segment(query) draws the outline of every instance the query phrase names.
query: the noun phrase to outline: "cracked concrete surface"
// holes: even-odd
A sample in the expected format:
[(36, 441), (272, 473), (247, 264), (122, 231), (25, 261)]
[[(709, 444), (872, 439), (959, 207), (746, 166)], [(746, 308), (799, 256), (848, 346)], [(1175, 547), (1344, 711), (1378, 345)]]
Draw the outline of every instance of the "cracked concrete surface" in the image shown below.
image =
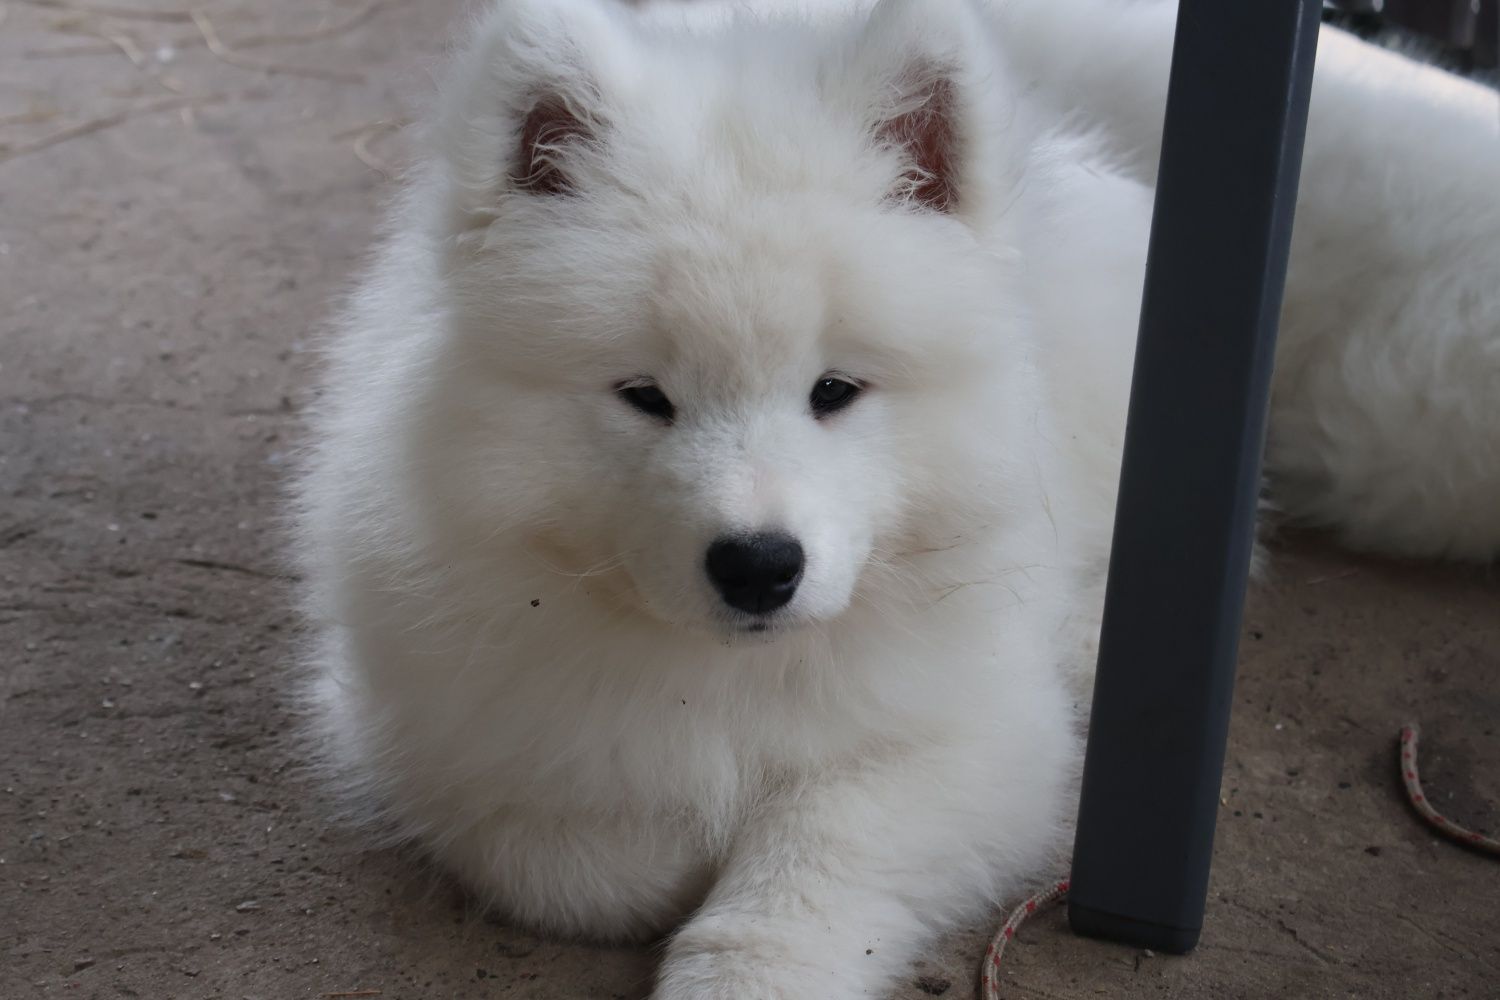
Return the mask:
[[(301, 777), (285, 675), (296, 629), (279, 554), (278, 489), (310, 392), (309, 340), (356, 266), (389, 189), (378, 168), (400, 159), (403, 95), (421, 94), (460, 0), (215, 2), (206, 8), (221, 54), (203, 45), (203, 26), (170, 1), (10, 0), (0, 32), (0, 509), (0, 997), (287, 998), (376, 989), (382, 998), (630, 998), (647, 994), (651, 954), (546, 943), (470, 912), (458, 891), (399, 852), (371, 852), (327, 822), (318, 790)], [(1174, 959), (1070, 937), (1057, 909), (1034, 919), (1007, 953), (1006, 994), (1015, 997), (1493, 997), (1500, 993), (1500, 864), (1432, 837), (1403, 806), (1394, 768), (1395, 732), (1408, 719), (1422, 722), (1429, 793), (1457, 818), (1493, 831), (1500, 823), (1500, 587), (1488, 571), (1401, 565), (1344, 555), (1311, 538), (1278, 545), (1275, 577), (1250, 600), (1207, 927), (1197, 953)], [(974, 926), (931, 947), (900, 988), (902, 1000), (968, 996), (989, 926)]]

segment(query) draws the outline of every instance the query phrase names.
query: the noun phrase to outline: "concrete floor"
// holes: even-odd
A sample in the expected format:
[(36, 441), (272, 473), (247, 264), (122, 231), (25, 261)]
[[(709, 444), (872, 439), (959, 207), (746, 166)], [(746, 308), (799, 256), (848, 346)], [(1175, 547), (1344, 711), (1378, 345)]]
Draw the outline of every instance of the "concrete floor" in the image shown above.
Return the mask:
[[(311, 384), (307, 343), (357, 263), (389, 186), (373, 165), (399, 158), (402, 138), (374, 125), (402, 115), (401, 95), (421, 92), (458, 1), (386, 0), (364, 16), (363, 0), (219, 0), (207, 23), (242, 55), (212, 55), (194, 23), (171, 0), (130, 0), (138, 14), (102, 16), (84, 0), (10, 0), (0, 43), (0, 579), (0, 996), (298, 998), (369, 989), (383, 998), (642, 998), (649, 988), (650, 954), (550, 944), (474, 915), (454, 888), (399, 853), (370, 853), (326, 820), (320, 792), (300, 775), (285, 674), (295, 627), (278, 561), (278, 489)], [(1416, 719), (1428, 730), (1426, 772), (1433, 798), (1472, 826), (1500, 828), (1500, 589), (1491, 573), (1357, 560), (1305, 539), (1278, 548), (1276, 578), (1251, 598), (1207, 927), (1196, 954), (1172, 959), (1070, 937), (1058, 909), (1029, 924), (1009, 954), (1006, 995), (1017, 997), (1500, 997), (1500, 863), (1433, 838), (1402, 804), (1393, 764), (1398, 726)], [(969, 996), (988, 924), (945, 939), (914, 967), (899, 997)]]

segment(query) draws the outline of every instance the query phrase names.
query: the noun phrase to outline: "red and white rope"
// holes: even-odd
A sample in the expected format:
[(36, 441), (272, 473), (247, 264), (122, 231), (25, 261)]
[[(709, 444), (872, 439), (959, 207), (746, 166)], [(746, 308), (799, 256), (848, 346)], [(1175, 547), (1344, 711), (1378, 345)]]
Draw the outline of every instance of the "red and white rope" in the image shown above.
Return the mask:
[(1007, 944), (1014, 936), (1019, 926), (1031, 915), (1048, 903), (1065, 899), (1071, 882), (1064, 879), (1028, 898), (1016, 907), (996, 933), (985, 953), (980, 977), (981, 1000), (999, 1000), (999, 971), (1002, 955)]
[(1425, 795), (1420, 781), (1417, 758), (1419, 735), (1419, 727), (1415, 724), (1407, 724), (1400, 732), (1400, 764), (1402, 779), (1411, 805), (1425, 821), (1449, 838), (1478, 850), (1493, 854), (1500, 855), (1500, 840), (1468, 829), (1448, 819), (1436, 810)]

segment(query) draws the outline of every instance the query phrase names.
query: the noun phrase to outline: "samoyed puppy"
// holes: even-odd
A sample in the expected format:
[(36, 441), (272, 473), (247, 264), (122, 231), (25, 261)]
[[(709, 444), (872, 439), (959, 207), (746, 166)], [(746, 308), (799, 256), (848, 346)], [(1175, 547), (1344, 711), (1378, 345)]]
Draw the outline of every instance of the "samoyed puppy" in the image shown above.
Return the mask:
[[(318, 728), (330, 770), (370, 822), (423, 847), (507, 919), (557, 934), (619, 942), (671, 934), (656, 1000), (805, 1000), (879, 996), (932, 931), (982, 911), (1060, 863), (1073, 806), (1081, 682), (1087, 680), (1108, 546), (1172, 31), (1172, 5), (921, 0), (628, 7), (609, 0), (501, 0), (478, 20), (446, 79), (382, 248), (340, 322), (298, 496)], [(1330, 34), (1309, 149), (1268, 466), (1282, 506), (1368, 547), (1485, 560), (1500, 547), (1500, 260), (1500, 118), (1493, 94)]]

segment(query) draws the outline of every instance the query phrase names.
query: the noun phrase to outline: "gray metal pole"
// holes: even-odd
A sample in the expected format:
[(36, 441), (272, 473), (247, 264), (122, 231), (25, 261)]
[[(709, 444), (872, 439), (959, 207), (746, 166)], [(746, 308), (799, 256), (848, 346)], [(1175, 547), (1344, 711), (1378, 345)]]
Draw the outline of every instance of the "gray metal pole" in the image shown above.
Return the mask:
[(1202, 926), (1232, 693), (1234, 668), (1253, 532), (1274, 342), (1283, 289), (1320, 14), (1321, 0), (1180, 0), (1158, 181), (1073, 865), (1068, 918), (1077, 932), (1180, 953), (1195, 946)]

